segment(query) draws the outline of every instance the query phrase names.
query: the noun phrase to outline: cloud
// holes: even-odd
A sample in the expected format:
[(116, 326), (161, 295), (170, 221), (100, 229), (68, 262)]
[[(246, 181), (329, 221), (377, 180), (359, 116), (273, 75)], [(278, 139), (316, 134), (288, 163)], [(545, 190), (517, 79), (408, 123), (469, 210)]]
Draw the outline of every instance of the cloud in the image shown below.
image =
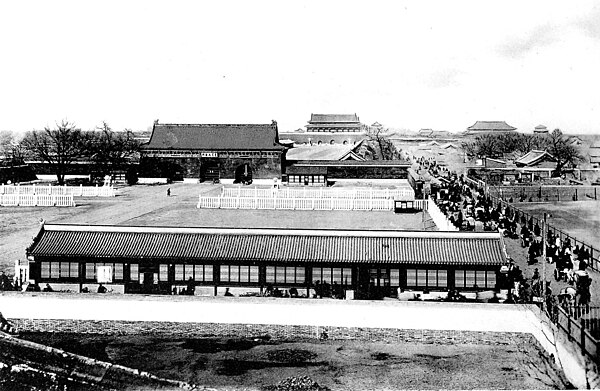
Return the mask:
[(437, 71), (430, 74), (426, 79), (426, 84), (431, 88), (444, 88), (459, 85), (459, 78), (464, 72), (460, 70), (455, 68), (448, 68)]
[(503, 56), (511, 58), (521, 58), (531, 53), (535, 53), (541, 48), (552, 45), (560, 40), (560, 35), (562, 29), (560, 25), (548, 24), (544, 24), (520, 36), (514, 36), (500, 46), (498, 50)]
[(596, 39), (600, 39), (600, 6), (595, 6), (587, 13), (581, 17), (575, 20), (572, 24), (575, 28), (579, 30), (584, 34), (591, 38)]

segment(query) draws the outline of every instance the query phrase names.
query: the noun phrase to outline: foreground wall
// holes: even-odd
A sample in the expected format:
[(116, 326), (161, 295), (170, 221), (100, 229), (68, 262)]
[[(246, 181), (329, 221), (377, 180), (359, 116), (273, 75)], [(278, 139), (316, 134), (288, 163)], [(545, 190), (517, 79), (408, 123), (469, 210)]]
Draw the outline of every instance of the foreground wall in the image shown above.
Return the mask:
[(534, 306), (521, 305), (431, 302), (368, 301), (256, 298), (201, 297), (179, 296), (130, 296), (87, 294), (19, 293), (7, 293), (0, 294), (0, 311), (19, 329), (25, 331), (112, 333), (164, 333), (195, 335), (232, 335), (248, 337), (267, 334), (279, 338), (322, 338), (325, 332), (329, 338), (382, 340), (391, 342), (399, 341), (465, 343), (508, 342), (517, 334), (530, 334), (553, 356), (571, 383), (578, 388), (585, 388), (597, 379), (595, 367), (591, 367), (574, 346), (557, 332)]

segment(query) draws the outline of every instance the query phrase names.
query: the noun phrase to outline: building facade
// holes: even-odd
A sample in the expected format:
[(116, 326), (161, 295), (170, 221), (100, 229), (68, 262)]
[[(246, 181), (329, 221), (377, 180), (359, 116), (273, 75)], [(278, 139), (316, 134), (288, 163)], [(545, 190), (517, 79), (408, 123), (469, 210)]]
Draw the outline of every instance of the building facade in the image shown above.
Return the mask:
[(157, 121), (154, 125), (150, 141), (142, 147), (140, 163), (140, 177), (167, 177), (172, 180), (192, 179), (201, 181), (212, 180), (232, 180), (236, 183), (247, 183), (255, 179), (281, 178), (285, 147), (278, 143), (278, 128), (275, 120), (270, 124), (161, 124)]
[(320, 286), (329, 286), (330, 290), (351, 291), (355, 298), (373, 298), (397, 295), (398, 288), (434, 291), (447, 291), (453, 289), (468, 291), (498, 289), (500, 268), (505, 262), (504, 247), (499, 233), (331, 230), (146, 227), (70, 225), (55, 225), (45, 224), (27, 251), (31, 278), (41, 285), (50, 284), (54, 290), (80, 291), (85, 288), (93, 291), (100, 283), (117, 292), (169, 294), (181, 287), (214, 294), (226, 288), (258, 292), (271, 287), (290, 289), (295, 288), (308, 296)]
[(359, 117), (355, 114), (311, 114), (311, 118), (306, 126), (306, 132), (365, 132), (365, 126), (360, 123)]
[(516, 128), (507, 124), (505, 121), (476, 121), (475, 124), (467, 128), (465, 135), (470, 136), (474, 136), (488, 134), (499, 134), (512, 132), (516, 130)]

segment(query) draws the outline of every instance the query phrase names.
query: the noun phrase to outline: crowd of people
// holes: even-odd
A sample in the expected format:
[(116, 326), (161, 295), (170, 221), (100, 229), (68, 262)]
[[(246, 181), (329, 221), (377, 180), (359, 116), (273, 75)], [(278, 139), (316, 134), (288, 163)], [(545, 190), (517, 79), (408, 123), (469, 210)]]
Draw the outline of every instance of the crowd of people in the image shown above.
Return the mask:
[[(589, 305), (591, 298), (590, 286), (592, 280), (587, 270), (591, 257), (589, 249), (583, 246), (574, 245), (569, 238), (563, 239), (549, 230), (544, 241), (540, 223), (501, 200), (487, 196), (483, 190), (465, 181), (463, 176), (450, 175), (443, 181), (435, 200), (439, 208), (459, 230), (473, 230), (477, 221), (485, 231), (499, 230), (504, 237), (520, 241), (521, 246), (527, 249), (527, 265), (537, 265), (544, 253), (544, 242), (546, 258), (540, 260), (554, 266), (554, 280), (567, 283), (571, 289), (563, 288), (556, 296), (561, 305)], [(525, 277), (516, 263), (509, 259), (507, 265), (503, 268), (504, 276), (498, 283), (509, 292), (508, 302), (532, 302), (534, 297), (543, 297), (542, 280), (536, 267), (531, 277)], [(548, 281), (546, 296), (553, 294)]]

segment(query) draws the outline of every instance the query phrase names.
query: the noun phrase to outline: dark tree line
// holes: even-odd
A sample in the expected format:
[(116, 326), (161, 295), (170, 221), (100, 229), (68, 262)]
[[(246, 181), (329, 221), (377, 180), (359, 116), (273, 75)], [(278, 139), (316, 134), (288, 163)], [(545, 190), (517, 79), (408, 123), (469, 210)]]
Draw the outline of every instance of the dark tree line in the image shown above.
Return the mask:
[(534, 149), (539, 150), (545, 150), (557, 159), (556, 175), (560, 175), (565, 166), (570, 165), (575, 166), (584, 159), (577, 146), (572, 143), (573, 137), (564, 135), (560, 129), (556, 129), (547, 135), (523, 134), (521, 133), (489, 134), (478, 136), (472, 140), (463, 142), (461, 146), (468, 157), (475, 158), (485, 157), (498, 158), (503, 158), (505, 155), (515, 153), (524, 154)]
[(42, 130), (36, 130), (26, 133), (19, 145), (24, 154), (50, 165), (56, 173), (59, 184), (64, 184), (66, 174), (70, 164), (77, 161), (85, 161), (94, 163), (96, 170), (105, 174), (109, 173), (111, 167), (116, 167), (125, 163), (139, 152), (140, 143), (134, 138), (132, 131), (126, 130), (119, 132), (113, 131), (106, 122), (94, 130), (84, 131), (79, 128), (73, 123), (63, 120), (53, 128), (46, 127)]

